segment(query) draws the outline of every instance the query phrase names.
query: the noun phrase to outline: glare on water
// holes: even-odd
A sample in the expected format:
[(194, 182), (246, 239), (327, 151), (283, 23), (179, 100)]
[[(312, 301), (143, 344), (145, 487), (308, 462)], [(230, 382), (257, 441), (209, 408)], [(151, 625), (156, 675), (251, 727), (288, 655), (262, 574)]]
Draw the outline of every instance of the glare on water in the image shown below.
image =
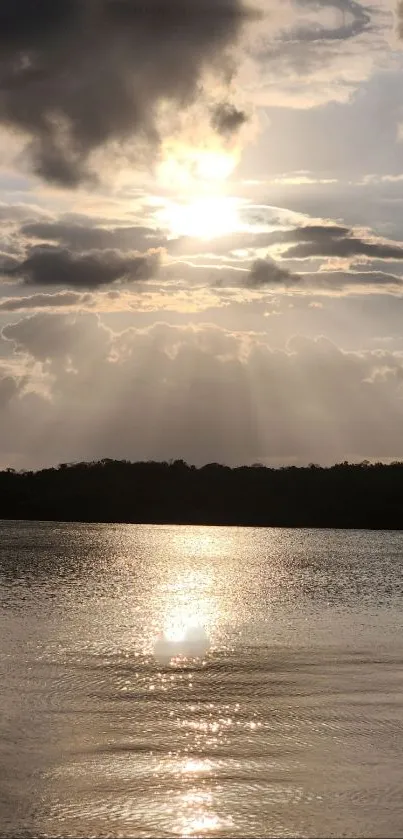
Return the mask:
[[(401, 836), (403, 820), (401, 756), (403, 733), (401, 608), (403, 592), (403, 534), (387, 533), (84, 525), (0, 524), (0, 676), (2, 687), (0, 727), (0, 837), (22, 835), (142, 837), (174, 836)], [(155, 656), (158, 637), (179, 655)]]

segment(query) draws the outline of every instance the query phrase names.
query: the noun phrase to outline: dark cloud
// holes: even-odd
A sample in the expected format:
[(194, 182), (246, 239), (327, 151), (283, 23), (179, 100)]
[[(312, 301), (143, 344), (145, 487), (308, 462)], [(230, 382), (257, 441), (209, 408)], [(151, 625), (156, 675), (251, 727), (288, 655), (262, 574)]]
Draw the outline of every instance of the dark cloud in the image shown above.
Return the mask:
[(396, 260), (403, 260), (403, 245), (387, 242), (366, 240), (353, 234), (353, 231), (348, 228), (339, 226), (322, 226), (308, 225), (281, 234), (281, 242), (298, 242), (287, 249), (286, 258), (305, 259), (316, 257), (337, 257), (346, 258), (358, 256), (366, 256), (372, 258)]
[[(307, 259), (314, 257), (368, 257), (381, 260), (403, 260), (403, 244), (389, 240), (384, 241), (374, 236), (365, 238), (355, 233), (354, 228), (332, 224), (316, 224), (314, 225), (303, 225), (285, 230), (281, 229), (265, 232), (242, 232), (212, 240), (206, 247), (210, 253), (219, 255), (245, 249), (251, 250), (266, 248), (276, 245), (288, 246), (281, 256), (288, 258)], [(174, 251), (200, 252), (200, 243), (190, 239), (176, 240), (170, 249)]]
[(248, 120), (246, 113), (238, 109), (233, 105), (229, 103), (222, 103), (215, 108), (212, 115), (211, 123), (214, 129), (220, 134), (224, 136), (230, 136), (236, 133)]
[(268, 285), (292, 285), (300, 281), (300, 277), (281, 267), (271, 259), (258, 259), (253, 262), (250, 272), (247, 276), (247, 286), (260, 287)]
[(338, 239), (352, 234), (351, 228), (344, 226), (331, 224), (331, 225), (320, 224), (313, 225), (309, 224), (288, 230), (281, 234), (282, 241), (313, 241), (331, 238)]
[[(322, 223), (261, 232), (240, 232), (216, 238), (204, 243), (204, 253), (217, 256), (230, 255), (242, 250), (254, 251), (278, 245), (285, 245), (282, 258), (293, 259), (304, 259), (326, 257), (367, 257), (373, 260), (403, 260), (403, 243), (389, 240), (385, 241), (370, 234), (365, 238), (349, 226)], [(174, 255), (201, 254), (201, 244), (199, 240), (188, 237), (182, 237), (167, 243), (167, 250)]]
[(95, 227), (90, 225), (71, 223), (64, 221), (55, 222), (39, 221), (23, 225), (20, 231), (23, 235), (29, 238), (57, 242), (71, 249), (80, 251), (107, 248), (125, 250), (146, 250), (152, 247), (160, 247), (166, 242), (161, 234), (152, 228), (141, 226), (118, 227), (112, 228)]
[(79, 254), (73, 253), (67, 249), (48, 245), (33, 247), (27, 257), (9, 272), (12, 276), (21, 277), (27, 285), (58, 285), (92, 289), (119, 281), (146, 281), (156, 274), (159, 264), (160, 253), (156, 251), (151, 251), (145, 254), (123, 254), (116, 250), (90, 251)]
[(0, 0), (0, 122), (22, 131), (31, 139), (30, 154), (37, 172), (45, 178), (70, 186), (78, 184), (88, 173), (89, 154), (110, 141), (136, 138), (150, 146), (159, 142), (156, 112), (161, 102), (183, 108), (200, 95), (200, 80), (207, 67), (228, 71), (228, 51), (236, 43), (244, 24), (252, 13), (240, 0), (35, 0)]
[[(287, 246), (282, 258), (306, 260), (317, 257), (368, 258), (375, 260), (403, 260), (403, 244), (392, 241), (383, 241), (373, 236), (365, 238), (350, 227), (337, 224), (308, 224), (285, 230), (280, 228), (265, 232), (240, 232), (216, 238), (202, 244), (199, 239), (185, 236), (175, 239), (167, 240), (163, 232), (147, 226), (105, 227), (73, 222), (63, 218), (58, 221), (37, 221), (25, 224), (19, 230), (23, 237), (57, 243), (71, 251), (80, 253), (89, 251), (114, 250), (126, 252), (138, 251), (144, 253), (151, 249), (165, 248), (173, 256), (201, 253), (201, 249), (213, 255), (229, 255), (238, 250), (255, 250), (278, 245)], [(7, 272), (7, 263), (11, 267), (17, 263), (12, 256), (0, 254), (0, 269), (5, 264), (3, 271)], [(278, 282), (273, 271), (273, 263), (269, 261), (270, 282)], [(258, 268), (257, 277), (262, 277), (262, 268)]]
[(8, 275), (18, 264), (18, 259), (11, 255), (7, 253), (0, 252), (0, 275)]

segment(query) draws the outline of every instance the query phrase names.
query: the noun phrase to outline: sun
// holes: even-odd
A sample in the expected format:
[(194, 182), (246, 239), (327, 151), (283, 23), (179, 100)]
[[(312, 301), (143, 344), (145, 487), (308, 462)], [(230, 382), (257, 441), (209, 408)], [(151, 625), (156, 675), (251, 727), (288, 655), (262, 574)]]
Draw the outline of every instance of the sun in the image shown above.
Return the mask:
[(158, 182), (165, 188), (180, 188), (192, 192), (207, 186), (223, 184), (233, 172), (239, 160), (235, 151), (230, 152), (226, 150), (210, 148), (202, 149), (198, 148), (192, 149), (186, 146), (179, 146), (166, 149), (165, 154), (157, 169)]
[(162, 204), (155, 214), (156, 221), (173, 237), (185, 236), (202, 239), (210, 239), (233, 233), (240, 228), (239, 214), (239, 200), (228, 196), (225, 191), (225, 184), (237, 165), (237, 156), (235, 152), (218, 148), (191, 148), (177, 144), (174, 148), (166, 148), (164, 158), (158, 169), (158, 182), (166, 193), (176, 197), (162, 199)]
[(202, 239), (210, 239), (233, 233), (239, 228), (238, 205), (237, 199), (224, 196), (203, 197), (181, 203), (169, 202), (158, 214), (158, 221), (167, 227), (171, 236), (187, 236)]
[(198, 177), (206, 181), (225, 181), (232, 173), (236, 164), (236, 159), (233, 155), (225, 153), (213, 151), (206, 151), (196, 157), (195, 162), (196, 173)]

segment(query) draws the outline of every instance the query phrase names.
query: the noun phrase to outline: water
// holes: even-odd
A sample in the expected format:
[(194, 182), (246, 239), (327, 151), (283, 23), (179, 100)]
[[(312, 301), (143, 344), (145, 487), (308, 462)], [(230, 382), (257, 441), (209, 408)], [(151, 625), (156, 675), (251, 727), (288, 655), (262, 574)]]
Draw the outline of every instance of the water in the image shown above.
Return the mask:
[[(391, 532), (280, 530), (2, 522), (0, 534), (0, 836), (131, 837), (403, 836), (403, 644), (402, 625), (403, 583), (403, 534)], [(177, 640), (193, 624), (205, 626), (211, 646), (203, 662), (178, 659), (163, 668), (153, 658), (153, 644), (160, 631)]]

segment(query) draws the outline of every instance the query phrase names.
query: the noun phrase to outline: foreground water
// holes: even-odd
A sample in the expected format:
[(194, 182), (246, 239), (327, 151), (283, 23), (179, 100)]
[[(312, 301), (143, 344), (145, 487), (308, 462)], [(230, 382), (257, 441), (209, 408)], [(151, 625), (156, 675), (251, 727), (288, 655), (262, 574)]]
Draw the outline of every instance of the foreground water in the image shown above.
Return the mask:
[[(390, 532), (278, 530), (2, 522), (0, 532), (0, 836), (121, 837), (403, 836), (403, 633), (403, 534)], [(176, 661), (164, 668), (153, 657), (153, 641), (160, 630), (175, 639), (196, 622), (205, 626), (212, 645), (204, 661)]]

